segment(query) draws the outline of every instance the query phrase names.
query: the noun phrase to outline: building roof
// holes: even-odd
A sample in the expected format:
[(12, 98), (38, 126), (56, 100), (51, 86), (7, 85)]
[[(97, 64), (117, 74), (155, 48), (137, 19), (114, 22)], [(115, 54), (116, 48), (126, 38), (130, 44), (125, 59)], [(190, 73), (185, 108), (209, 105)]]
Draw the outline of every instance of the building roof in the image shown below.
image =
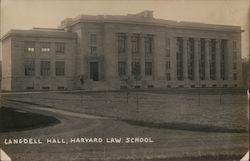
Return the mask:
[(66, 31), (62, 29), (52, 28), (32, 28), (34, 29), (26, 30), (17, 30), (15, 29), (11, 30), (2, 37), (1, 40), (3, 40), (10, 36), (14, 36), (29, 37), (37, 37), (42, 38), (40, 37), (49, 38), (77, 38), (77, 34), (72, 32), (66, 32)]
[(77, 23), (84, 22), (106, 23), (108, 22), (113, 23), (139, 24), (148, 25), (167, 27), (172, 28), (189, 29), (208, 30), (221, 31), (238, 32), (242, 32), (241, 27), (239, 26), (223, 25), (211, 24), (192, 22), (176, 21), (160, 19), (157, 19), (153, 17), (153, 11), (149, 11), (148, 10), (135, 14), (129, 14), (124, 16), (120, 15), (81, 15), (74, 18), (68, 18), (62, 21), (60, 26), (58, 27), (64, 29), (68, 27), (68, 26), (72, 26)]

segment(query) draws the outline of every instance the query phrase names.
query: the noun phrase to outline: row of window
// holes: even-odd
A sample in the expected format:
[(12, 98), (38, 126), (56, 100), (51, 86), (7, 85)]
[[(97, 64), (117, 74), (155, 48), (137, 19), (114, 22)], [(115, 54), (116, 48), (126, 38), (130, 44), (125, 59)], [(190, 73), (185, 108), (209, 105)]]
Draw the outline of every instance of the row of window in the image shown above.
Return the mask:
[[(40, 61), (40, 76), (50, 76), (51, 72), (51, 65), (50, 61)], [(26, 60), (25, 63), (25, 76), (35, 76), (35, 66), (36, 68), (35, 61), (33, 60)], [(56, 61), (55, 64), (55, 75), (58, 76), (64, 76), (65, 74), (65, 62), (63, 61)]]
[[(127, 62), (121, 61), (119, 62), (118, 63), (118, 72), (119, 76), (123, 76), (126, 75), (127, 72), (126, 67), (127, 66), (126, 63)], [(152, 62), (145, 62), (145, 75), (148, 76), (152, 76), (153, 65)], [(132, 73), (136, 75), (137, 74), (139, 75), (141, 70), (140, 67), (140, 63), (138, 62), (132, 62), (131, 65), (132, 69)]]
[[(122, 61), (118, 62), (118, 73), (121, 77), (122, 76), (126, 75), (126, 62), (120, 62)], [(148, 76), (152, 76), (153, 67), (153, 63), (151, 62), (145, 62), (145, 75)], [(132, 62), (132, 73), (135, 73), (133, 72), (139, 70), (140, 73), (140, 63), (138, 62)], [(171, 68), (170, 61), (167, 61), (166, 64), (166, 71), (168, 71), (166, 75), (167, 79), (168, 80), (172, 79), (170, 77), (169, 69)]]
[[(51, 50), (51, 43), (49, 42), (40, 42), (40, 52), (47, 53), (49, 53)], [(25, 52), (27, 52), (31, 53), (35, 52), (36, 48), (35, 46), (35, 42), (25, 42)], [(55, 43), (55, 52), (58, 53), (64, 53), (65, 51), (65, 43), (61, 43), (57, 42), (59, 43)]]
[[(131, 52), (134, 54), (138, 54), (140, 51), (140, 43), (143, 39), (141, 39), (139, 34), (133, 34), (131, 38)], [(127, 38), (125, 33), (119, 33), (118, 36), (118, 53), (126, 53), (127, 49)], [(147, 35), (144, 39), (145, 51), (146, 55), (152, 54), (153, 46), (153, 36), (151, 35)]]

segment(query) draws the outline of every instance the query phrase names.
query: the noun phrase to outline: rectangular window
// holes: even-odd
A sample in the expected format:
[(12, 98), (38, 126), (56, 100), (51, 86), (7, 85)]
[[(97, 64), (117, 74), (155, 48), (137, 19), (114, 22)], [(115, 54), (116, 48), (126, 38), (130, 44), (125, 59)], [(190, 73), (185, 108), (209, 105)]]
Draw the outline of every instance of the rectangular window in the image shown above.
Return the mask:
[(125, 53), (126, 51), (126, 35), (124, 33), (120, 33), (119, 35), (118, 33), (118, 53)]
[(132, 74), (133, 74), (135, 79), (139, 79), (140, 73), (140, 63), (138, 62), (132, 62)]
[(96, 48), (97, 41), (96, 34), (91, 34), (90, 37), (90, 54), (92, 55), (96, 55), (97, 53), (97, 46)]
[(25, 52), (30, 52), (31, 53), (35, 52), (35, 42), (25, 42)]
[(237, 69), (237, 63), (235, 63), (237, 62), (233, 63), (233, 69)]
[(90, 48), (91, 50), (91, 54), (93, 54), (93, 55), (97, 54), (97, 48), (95, 46), (91, 46)]
[(56, 43), (56, 53), (64, 53), (65, 51), (65, 43)]
[(25, 60), (25, 76), (34, 76), (35, 74), (35, 61), (33, 60)]
[(65, 62), (63, 61), (56, 61), (56, 76), (64, 76), (65, 74)]
[(237, 47), (237, 42), (235, 41), (233, 41), (233, 49), (235, 50)]
[(97, 39), (96, 34), (91, 34), (90, 37), (90, 44), (92, 45), (96, 45), (97, 43)]
[(152, 76), (152, 62), (145, 62), (145, 75), (148, 76)]
[(170, 73), (166, 73), (166, 78), (168, 81), (171, 80), (171, 76)]
[(176, 46), (176, 56), (177, 74), (176, 72), (177, 76), (178, 81), (179, 80), (183, 80), (183, 38), (181, 37), (177, 37)]
[(170, 43), (170, 38), (166, 38), (166, 57), (170, 57), (170, 45), (171, 41)]
[(167, 49), (166, 52), (166, 57), (170, 57), (170, 49)]
[(166, 64), (166, 70), (169, 70), (171, 68), (170, 61), (167, 61)]
[(233, 59), (237, 59), (237, 52), (233, 52)]
[(211, 39), (210, 44), (210, 48), (212, 53), (214, 53), (216, 50), (216, 40), (215, 39)]
[(50, 62), (48, 61), (41, 61), (40, 64), (40, 75), (43, 76), (49, 76), (50, 74)]
[(131, 39), (132, 51), (132, 53), (139, 53), (139, 35), (138, 34), (134, 34)]
[(152, 45), (153, 41), (153, 37), (152, 36), (149, 36), (145, 37), (145, 51), (146, 55), (148, 55), (152, 54), (152, 47), (153, 43)]
[(48, 42), (41, 42), (40, 44), (41, 48), (41, 52), (50, 52), (50, 43)]
[(237, 80), (237, 74), (235, 72), (233, 75), (234, 80)]
[(126, 62), (118, 62), (118, 72), (119, 76), (122, 76), (126, 75)]

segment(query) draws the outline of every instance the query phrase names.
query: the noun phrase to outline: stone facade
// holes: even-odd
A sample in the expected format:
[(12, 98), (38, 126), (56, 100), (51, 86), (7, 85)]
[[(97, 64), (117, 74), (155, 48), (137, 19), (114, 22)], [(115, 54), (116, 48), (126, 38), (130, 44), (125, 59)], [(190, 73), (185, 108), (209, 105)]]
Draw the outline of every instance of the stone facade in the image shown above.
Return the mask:
[[(3, 65), (2, 90), (12, 90), (21, 91), (29, 89), (35, 89), (39, 90), (44, 89), (49, 89), (54, 90), (62, 88), (65, 89), (72, 89), (74, 84), (75, 68), (76, 44), (76, 33), (66, 33), (63, 31), (47, 31), (37, 29), (33, 31), (12, 30), (4, 40), (3, 43)], [(63, 76), (56, 76), (55, 69), (55, 63), (58, 61), (63, 61), (65, 64), (65, 72)], [(41, 75), (41, 62), (43, 61), (50, 62), (50, 68), (47, 75)], [(65, 51), (61, 53), (55, 51), (56, 47), (56, 43), (60, 43), (65, 44)], [(42, 44), (47, 44), (50, 51), (42, 51)]]
[(154, 19), (152, 11), (145, 11), (137, 14), (122, 16), (98, 16), (82, 15), (72, 19), (64, 19), (58, 29), (43, 29), (37, 28), (30, 30), (12, 30), (3, 37), (3, 65), (2, 90), (23, 90), (32, 89), (36, 90), (79, 89), (90, 89), (99, 86), (114, 89), (118, 89), (128, 84), (142, 88), (163, 87), (186, 87), (190, 88), (195, 87), (238, 87), (242, 86), (241, 43), (241, 28), (237, 26), (228, 26), (197, 23), (169, 21), (168, 20)]

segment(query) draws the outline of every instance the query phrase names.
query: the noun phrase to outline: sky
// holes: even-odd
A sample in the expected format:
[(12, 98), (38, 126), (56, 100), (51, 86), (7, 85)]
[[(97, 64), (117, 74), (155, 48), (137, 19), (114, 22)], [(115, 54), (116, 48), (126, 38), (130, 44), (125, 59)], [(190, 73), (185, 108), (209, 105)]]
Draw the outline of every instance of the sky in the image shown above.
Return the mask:
[(1, 35), (3, 35), (11, 29), (30, 29), (34, 27), (55, 27), (59, 26), (61, 21), (66, 18), (72, 18), (82, 14), (97, 15), (119, 15), (134, 14), (146, 10), (153, 10), (155, 18), (167, 19), (168, 20), (187, 21), (209, 23), (213, 24), (232, 25), (240, 26), (246, 31), (242, 33), (242, 57), (248, 57), (249, 49), (249, 0), (1, 0)]

